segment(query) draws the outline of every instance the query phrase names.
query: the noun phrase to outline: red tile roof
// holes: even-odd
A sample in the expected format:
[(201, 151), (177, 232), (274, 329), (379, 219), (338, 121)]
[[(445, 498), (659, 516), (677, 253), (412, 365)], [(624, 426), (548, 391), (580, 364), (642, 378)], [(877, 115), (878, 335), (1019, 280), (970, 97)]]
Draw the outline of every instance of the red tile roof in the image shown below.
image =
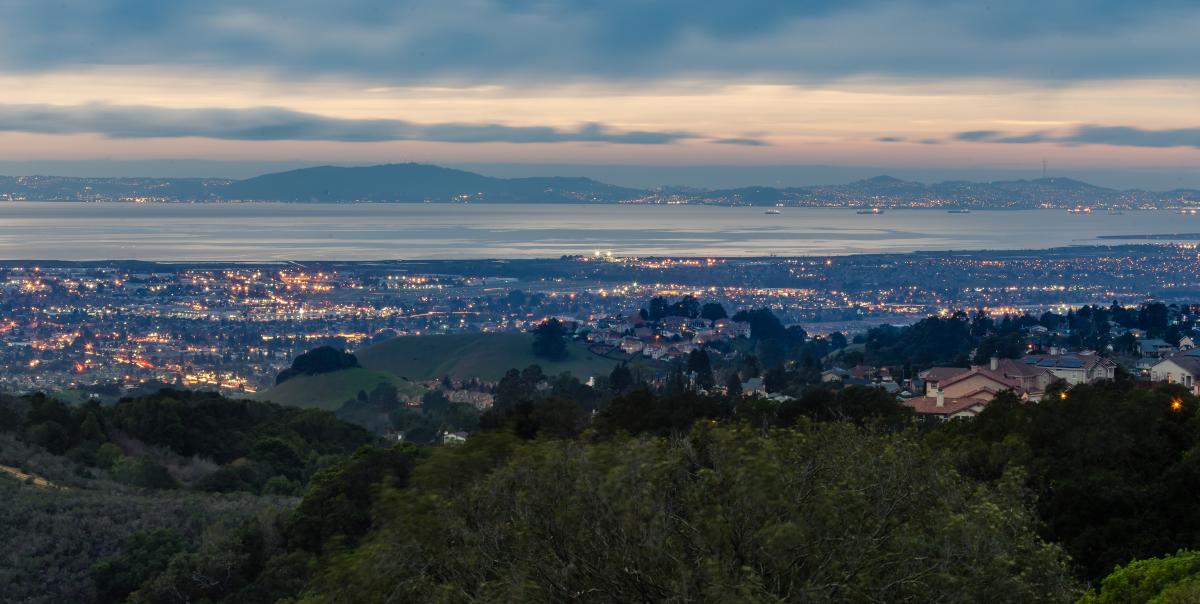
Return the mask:
[(1016, 389), (1020, 387), (1020, 381), (1009, 378), (999, 372), (993, 371), (985, 367), (973, 367), (971, 369), (947, 379), (939, 381), (939, 388), (943, 390), (948, 386), (959, 382), (977, 375), (982, 376), (1006, 387)]
[(976, 405), (986, 406), (990, 400), (986, 399), (965, 397), (961, 398), (945, 398), (943, 406), (937, 406), (937, 398), (925, 396), (912, 398), (904, 401), (905, 405), (911, 408), (918, 414), (949, 416), (967, 410)]
[(933, 382), (940, 382), (947, 379), (952, 378), (966, 372), (971, 371), (967, 368), (955, 367), (933, 367), (919, 374), (919, 376), (926, 381)]

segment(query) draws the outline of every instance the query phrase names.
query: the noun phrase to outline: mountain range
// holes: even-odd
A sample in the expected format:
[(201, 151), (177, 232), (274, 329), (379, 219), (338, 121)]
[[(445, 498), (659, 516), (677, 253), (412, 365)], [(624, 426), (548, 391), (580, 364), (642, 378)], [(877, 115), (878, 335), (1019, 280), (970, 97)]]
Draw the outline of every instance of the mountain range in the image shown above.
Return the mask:
[(749, 187), (716, 190), (670, 187), (643, 190), (612, 185), (582, 177), (495, 178), (466, 171), (415, 163), (358, 167), (314, 167), (268, 174), (243, 180), (180, 178), (90, 178), (43, 176), (0, 177), (0, 200), (147, 201), (262, 201), (300, 203), (391, 202), (546, 203), (697, 203), (701, 204), (828, 207), (930, 207), (996, 209), (1087, 206), (1128, 208), (1181, 205), (1200, 205), (1200, 190), (1183, 189), (1161, 192), (1110, 189), (1067, 178), (1049, 178), (987, 182), (947, 181), (929, 184), (881, 176), (845, 184), (796, 187)]

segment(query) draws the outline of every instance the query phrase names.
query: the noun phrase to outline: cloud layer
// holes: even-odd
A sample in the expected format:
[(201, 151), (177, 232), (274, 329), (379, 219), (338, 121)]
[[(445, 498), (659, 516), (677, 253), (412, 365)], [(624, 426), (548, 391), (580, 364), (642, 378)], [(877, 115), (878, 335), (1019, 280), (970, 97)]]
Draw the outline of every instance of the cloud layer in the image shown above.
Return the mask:
[(1200, 128), (1187, 128), (1152, 130), (1128, 126), (1115, 126), (1085, 125), (1065, 134), (1039, 132), (1020, 134), (1013, 134), (989, 130), (960, 132), (954, 137), (960, 141), (1010, 144), (1053, 143), (1069, 145), (1094, 144), (1133, 147), (1158, 148), (1184, 147), (1200, 150)]
[[(343, 119), (273, 107), (236, 109), (226, 108), (185, 109), (97, 104), (75, 106), (27, 105), (0, 105), (0, 131), (51, 134), (97, 133), (110, 138), (164, 138), (199, 137), (215, 139), (257, 141), (291, 140), (302, 141), (376, 142), (407, 140), (462, 143), (506, 142), (511, 143), (551, 143), (576, 142), (649, 145), (659, 145), (701, 137), (692, 133), (680, 131), (616, 131), (603, 124), (589, 123), (572, 130), (538, 126), (455, 123), (420, 124), (397, 119)], [(753, 139), (739, 139), (738, 144), (757, 144)]]
[(1200, 75), (1200, 4), (1190, 0), (1008, 0), (1004, 2), (948, 2), (944, 0), (744, 0), (740, 2), (540, 0), (254, 0), (69, 0), (65, 2), (0, 1), (0, 70), (35, 71), (98, 65), (167, 65), (261, 69), (291, 76), (348, 76), (380, 83), (599, 80), (628, 80), (661, 78), (752, 77), (785, 81), (853, 76), (1003, 77), (1060, 81), (1088, 78), (1189, 77)]

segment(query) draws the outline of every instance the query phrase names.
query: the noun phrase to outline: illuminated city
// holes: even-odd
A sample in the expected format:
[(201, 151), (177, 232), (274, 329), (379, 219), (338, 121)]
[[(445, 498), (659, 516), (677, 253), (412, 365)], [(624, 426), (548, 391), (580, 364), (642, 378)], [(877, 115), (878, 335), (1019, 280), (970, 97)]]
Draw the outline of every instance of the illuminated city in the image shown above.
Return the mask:
[(625, 257), (605, 252), (556, 260), (273, 264), (205, 266), (140, 263), (7, 263), (0, 271), (4, 293), (3, 387), (9, 391), (66, 390), (106, 384), (124, 391), (150, 383), (250, 394), (264, 388), (298, 354), (324, 344), (351, 349), (392, 336), (471, 332), (526, 332), (553, 316), (594, 329), (599, 321), (634, 314), (653, 297), (694, 297), (721, 302), (731, 310), (770, 307), (787, 323), (801, 324), (811, 334), (854, 333), (885, 323), (903, 325), (932, 314), (981, 310), (996, 316), (1064, 310), (1086, 304), (1138, 304), (1147, 300), (1186, 301), (1200, 299), (1200, 256), (1192, 245), (1060, 249), (1044, 252), (991, 252), (819, 258), (762, 258), (742, 259)]

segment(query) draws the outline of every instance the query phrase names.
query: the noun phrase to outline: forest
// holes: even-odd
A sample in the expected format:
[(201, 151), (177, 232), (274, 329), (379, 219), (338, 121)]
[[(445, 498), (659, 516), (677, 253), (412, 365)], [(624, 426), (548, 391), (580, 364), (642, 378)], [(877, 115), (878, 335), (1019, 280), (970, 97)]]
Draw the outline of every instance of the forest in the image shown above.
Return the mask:
[(1115, 381), (1057, 389), (1036, 405), (1003, 394), (975, 419), (940, 423), (919, 420), (881, 388), (792, 384), (784, 403), (752, 395), (714, 394), (678, 378), (656, 387), (621, 366), (593, 389), (533, 367), (509, 373), (497, 388), (495, 406), (477, 418), (479, 431), (457, 446), (388, 442), (329, 413), (173, 390), (123, 400), (113, 406), (69, 406), (43, 395), (0, 398), (0, 530), (6, 549), (0, 571), (8, 600), (35, 602), (565, 602), (840, 602), (913, 601), (1184, 602), (1200, 594), (1200, 511), (1194, 505), (1200, 484), (1200, 401), (1177, 386), (1150, 387), (1120, 375)]

